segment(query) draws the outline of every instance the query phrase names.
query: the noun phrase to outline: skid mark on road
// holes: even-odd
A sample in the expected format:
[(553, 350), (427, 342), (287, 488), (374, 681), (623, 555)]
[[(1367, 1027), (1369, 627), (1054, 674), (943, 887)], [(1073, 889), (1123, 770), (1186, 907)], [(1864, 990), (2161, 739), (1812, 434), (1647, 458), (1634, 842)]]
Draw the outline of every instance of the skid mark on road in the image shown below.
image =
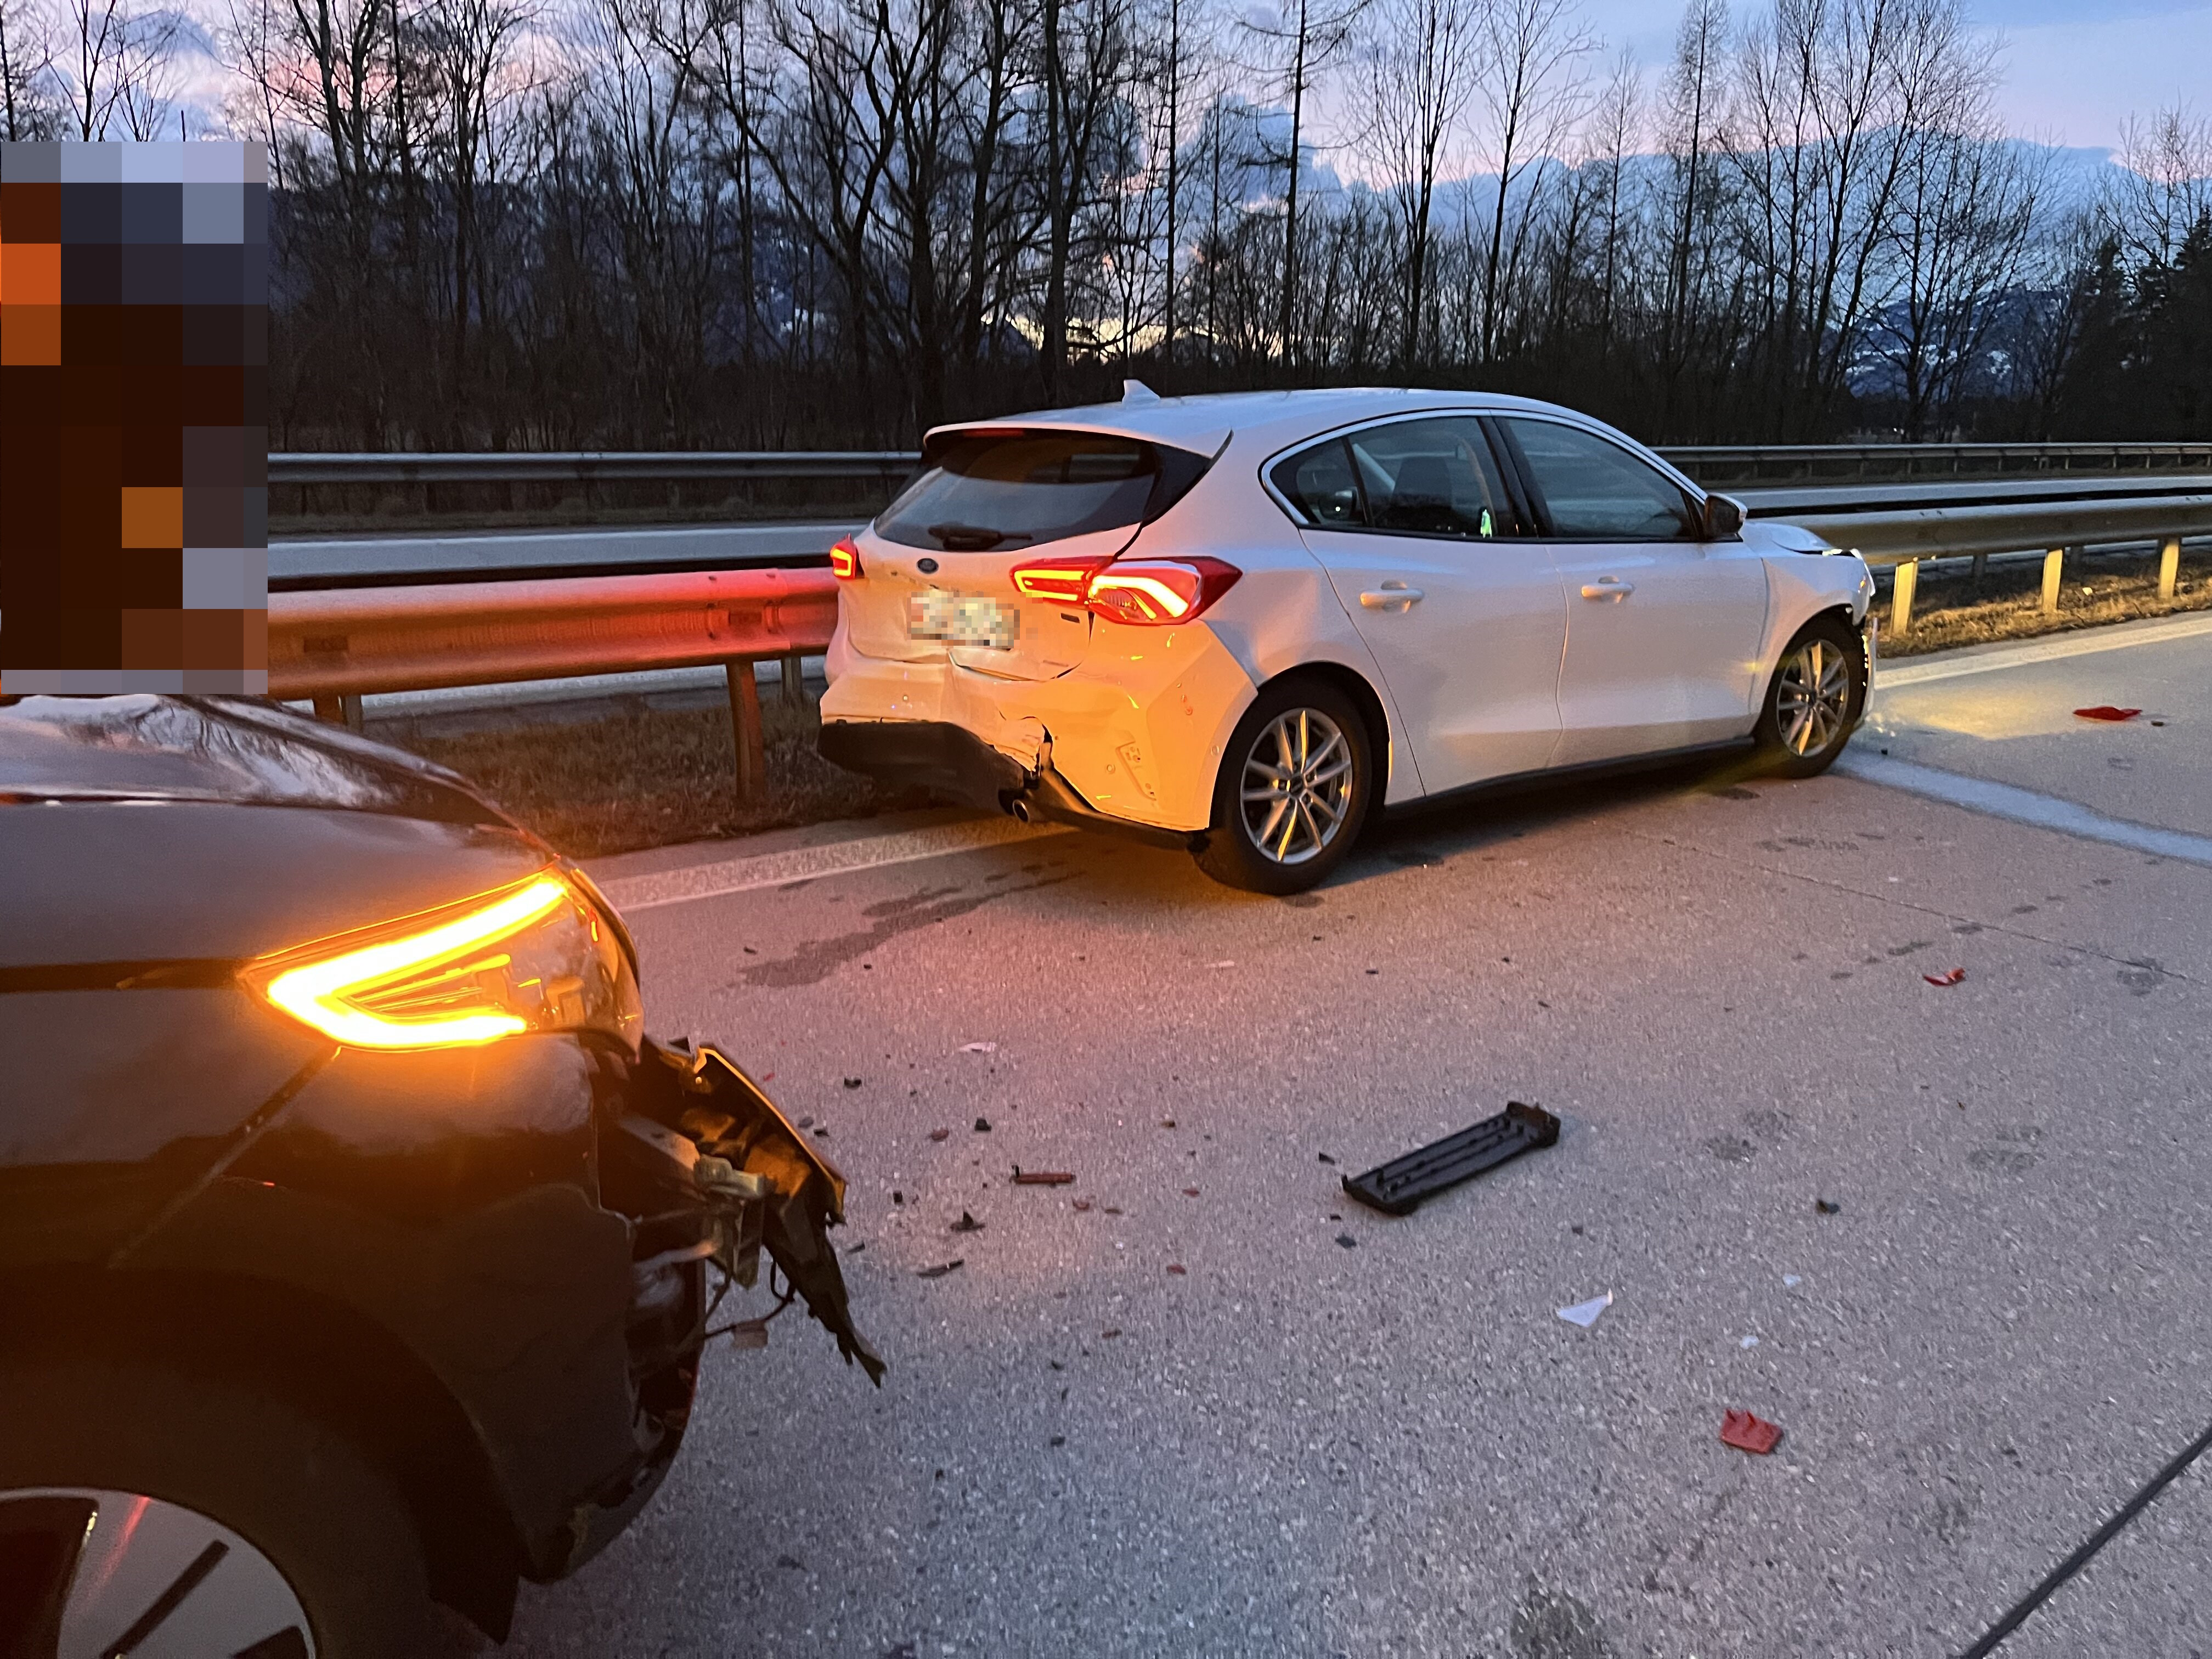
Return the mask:
[(753, 988), (789, 988), (817, 983), (842, 966), (870, 953), (896, 936), (974, 912), (981, 906), (1009, 896), (1052, 886), (1073, 878), (1061, 874), (1027, 884), (960, 897), (942, 896), (931, 902), (927, 891), (907, 901), (890, 901), (869, 908), (879, 913), (870, 928), (803, 944), (788, 955), (747, 968), (742, 982)]

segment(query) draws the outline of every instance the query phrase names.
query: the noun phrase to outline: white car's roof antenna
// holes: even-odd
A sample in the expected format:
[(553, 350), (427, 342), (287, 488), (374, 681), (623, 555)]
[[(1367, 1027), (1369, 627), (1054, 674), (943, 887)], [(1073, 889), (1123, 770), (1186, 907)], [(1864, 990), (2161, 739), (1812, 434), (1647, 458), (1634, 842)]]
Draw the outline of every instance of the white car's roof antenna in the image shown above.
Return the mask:
[(1158, 395), (1141, 381), (1134, 379), (1127, 379), (1123, 381), (1122, 404), (1149, 404), (1161, 401)]

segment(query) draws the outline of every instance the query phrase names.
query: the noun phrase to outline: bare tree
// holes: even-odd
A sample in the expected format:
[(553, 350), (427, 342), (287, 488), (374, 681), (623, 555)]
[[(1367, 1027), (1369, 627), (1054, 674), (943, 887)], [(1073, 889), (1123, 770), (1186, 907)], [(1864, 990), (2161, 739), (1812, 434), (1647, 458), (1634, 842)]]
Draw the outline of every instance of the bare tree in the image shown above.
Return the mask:
[(1498, 0), (1379, 0), (1370, 15), (1365, 69), (1370, 106), (1362, 148), (1392, 185), (1391, 197), (1400, 218), (1403, 267), (1398, 361), (1408, 368), (1419, 359), (1428, 309), (1433, 217), (1439, 183), (1457, 161), (1462, 119), (1474, 90), (1478, 52), (1485, 42), (1483, 9)]
[(2101, 213), (2125, 258), (2135, 263), (2171, 266), (2191, 229), (2212, 210), (2212, 118), (2198, 115), (2186, 102), (2178, 102), (2144, 118), (2130, 118), (2123, 125), (2116, 167), (2108, 172)]
[(1485, 13), (1478, 87), (1489, 118), (1484, 137), (1497, 178), (1480, 289), (1480, 355), (1486, 362), (1498, 356), (1504, 319), (1503, 300), (1519, 273), (1534, 216), (1524, 181), (1533, 164), (1557, 153), (1585, 107), (1584, 59), (1597, 47), (1595, 40), (1570, 9), (1570, 0), (1492, 0)]

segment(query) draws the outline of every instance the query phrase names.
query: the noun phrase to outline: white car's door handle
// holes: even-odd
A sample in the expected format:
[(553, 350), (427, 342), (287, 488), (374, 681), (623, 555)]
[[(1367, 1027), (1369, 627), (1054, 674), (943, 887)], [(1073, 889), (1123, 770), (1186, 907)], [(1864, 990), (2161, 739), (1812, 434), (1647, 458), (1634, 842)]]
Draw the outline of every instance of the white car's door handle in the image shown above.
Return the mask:
[(1386, 580), (1381, 586), (1381, 591), (1363, 591), (1359, 596), (1363, 607), (1374, 610), (1404, 610), (1424, 599), (1423, 592), (1396, 580)]
[(1616, 577), (1601, 577), (1597, 583), (1583, 585), (1580, 594), (1587, 600), (1611, 599), (1616, 601), (1635, 592), (1633, 584), (1622, 581)]

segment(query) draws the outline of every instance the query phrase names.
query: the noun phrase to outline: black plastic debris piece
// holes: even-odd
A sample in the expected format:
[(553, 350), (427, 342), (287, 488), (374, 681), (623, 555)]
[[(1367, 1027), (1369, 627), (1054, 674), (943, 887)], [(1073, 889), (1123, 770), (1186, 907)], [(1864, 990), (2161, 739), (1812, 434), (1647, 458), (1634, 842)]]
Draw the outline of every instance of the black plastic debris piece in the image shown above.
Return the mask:
[(1815, 1207), (1817, 1212), (1825, 1215), (1832, 1215), (1840, 1212), (1842, 1206), (1839, 1202), (1833, 1202), (1822, 1198), (1816, 1198)]
[(1412, 1213), (1424, 1200), (1534, 1148), (1554, 1145), (1561, 1127), (1556, 1116), (1535, 1106), (1511, 1101), (1504, 1111), (1435, 1143), (1342, 1181), (1345, 1192), (1373, 1209), (1398, 1217)]
[(1358, 1240), (1348, 1233), (1341, 1233), (1336, 1236), (1334, 1242), (1340, 1246), (1347, 1249), (1356, 1248)]
[(979, 1133), (990, 1132), (992, 1127), (987, 1118), (979, 1115), (975, 1121), (974, 1127), (974, 1131)]
[(949, 1231), (955, 1233), (974, 1233), (981, 1231), (985, 1224), (975, 1219), (969, 1212), (963, 1209), (958, 1221), (951, 1224)]
[(1338, 1161), (1333, 1157), (1325, 1152), (1317, 1153), (1318, 1162), (1326, 1164), (1334, 1164)]
[(862, 1086), (863, 1079), (858, 1078), (848, 1078), (843, 1079), (843, 1086), (848, 1090), (856, 1090)]
[(964, 1259), (957, 1258), (948, 1262), (918, 1270), (915, 1276), (926, 1279), (933, 1279), (943, 1277), (964, 1266)]

